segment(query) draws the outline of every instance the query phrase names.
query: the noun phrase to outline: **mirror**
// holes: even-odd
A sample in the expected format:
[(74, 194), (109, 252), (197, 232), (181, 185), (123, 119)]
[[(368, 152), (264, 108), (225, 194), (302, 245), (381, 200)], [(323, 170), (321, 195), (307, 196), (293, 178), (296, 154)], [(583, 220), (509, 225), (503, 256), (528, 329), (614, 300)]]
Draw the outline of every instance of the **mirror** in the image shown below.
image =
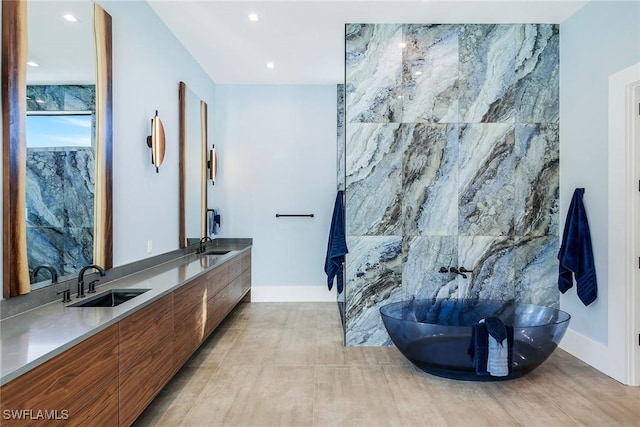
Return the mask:
[[(112, 268), (111, 166), (112, 162), (111, 39), (111, 17), (99, 6), (84, 2), (30, 2), (22, 1), (2, 2), (2, 88), (3, 108), (4, 199), (3, 224), (5, 236), (3, 259), (3, 294), (5, 298), (27, 293), (31, 290), (29, 269), (41, 264), (52, 265), (62, 276), (74, 274), (86, 263), (97, 263), (106, 268)], [(83, 24), (88, 30), (81, 35), (81, 25), (64, 27), (58, 31), (51, 21), (62, 20), (62, 11), (73, 14), (79, 20), (68, 24)], [(37, 132), (39, 128), (49, 141), (58, 138), (67, 142), (31, 147)], [(81, 137), (84, 143), (71, 142), (68, 123), (74, 123), (85, 132)], [(88, 61), (75, 56), (69, 57), (65, 50), (96, 58)], [(59, 128), (62, 121), (67, 124), (66, 131), (53, 136), (54, 129)], [(39, 67), (27, 67), (27, 61), (40, 61)], [(34, 31), (33, 27), (44, 28), (44, 39), (40, 31)], [(67, 38), (57, 42), (59, 36)]]
[(199, 241), (201, 237), (208, 235), (206, 228), (207, 200), (207, 189), (206, 185), (207, 167), (207, 104), (191, 91), (183, 81), (179, 83), (179, 96), (180, 158), (179, 162), (180, 178), (180, 248), (186, 247), (191, 243)]

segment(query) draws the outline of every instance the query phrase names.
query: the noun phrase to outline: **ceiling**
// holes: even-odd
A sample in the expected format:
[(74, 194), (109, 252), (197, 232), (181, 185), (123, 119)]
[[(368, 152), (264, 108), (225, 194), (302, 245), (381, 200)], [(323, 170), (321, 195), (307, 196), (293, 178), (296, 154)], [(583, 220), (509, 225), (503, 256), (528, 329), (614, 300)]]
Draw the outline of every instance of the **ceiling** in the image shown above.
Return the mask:
[[(28, 1), (27, 5), (28, 27), (28, 47), (27, 60), (37, 63), (37, 67), (27, 66), (27, 83), (32, 84), (90, 84), (95, 82), (95, 54), (93, 32), (93, 20), (91, 3), (86, 1)], [(78, 22), (68, 22), (62, 16), (66, 14), (72, 14)]]
[[(485, 1), (481, 0), (363, 1), (300, 0), (278, 1), (231, 1), (147, 0), (153, 9), (213, 80), (218, 84), (335, 84), (344, 80), (344, 23), (561, 23), (588, 1), (570, 0), (566, 1), (554, 0), (539, 1), (511, 0)], [(259, 14), (259, 22), (250, 22), (247, 15), (253, 12)], [(274, 64), (274, 69), (268, 69), (265, 64), (271, 60)]]

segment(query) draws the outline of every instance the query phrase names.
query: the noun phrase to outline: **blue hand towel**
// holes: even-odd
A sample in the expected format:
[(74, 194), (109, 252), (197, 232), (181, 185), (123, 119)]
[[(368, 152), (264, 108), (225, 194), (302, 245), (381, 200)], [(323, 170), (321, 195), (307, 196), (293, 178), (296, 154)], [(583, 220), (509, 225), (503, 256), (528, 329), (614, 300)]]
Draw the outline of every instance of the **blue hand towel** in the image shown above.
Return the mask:
[[(472, 325), (472, 335), (470, 344), (468, 350), (468, 354), (472, 359), (476, 375), (506, 376), (512, 372), (513, 360), (513, 352), (514, 330), (512, 326), (506, 326), (502, 325), (504, 329), (497, 327), (493, 323), (490, 328), (486, 323), (480, 323)], [(490, 364), (490, 339), (496, 340), (491, 333), (499, 337), (505, 336), (506, 340), (506, 360), (492, 360)], [(505, 352), (501, 352), (497, 355), (503, 358)], [(488, 368), (500, 368), (497, 370)], [(505, 365), (506, 361), (506, 371), (504, 371)]]
[(208, 209), (207, 214), (208, 231), (210, 236), (218, 234), (220, 225), (220, 215), (218, 209)]
[(585, 306), (590, 305), (597, 297), (597, 282), (589, 227), (586, 213), (583, 203), (584, 188), (577, 188), (574, 192), (570, 206), (567, 214), (561, 247), (558, 255), (559, 263), (558, 289), (564, 293), (573, 286), (573, 279), (575, 274), (578, 296)]
[(343, 263), (345, 260), (345, 256), (348, 251), (346, 243), (344, 210), (343, 197), (343, 191), (338, 191), (335, 202), (332, 220), (329, 235), (327, 251), (324, 270), (327, 275), (328, 290), (332, 290), (334, 278), (337, 278), (337, 292), (340, 293), (343, 291)]
[(472, 357), (475, 371), (477, 375), (490, 375), (487, 370), (488, 352), (488, 333), (486, 325), (482, 324), (474, 324), (472, 327), (472, 337), (468, 353)]

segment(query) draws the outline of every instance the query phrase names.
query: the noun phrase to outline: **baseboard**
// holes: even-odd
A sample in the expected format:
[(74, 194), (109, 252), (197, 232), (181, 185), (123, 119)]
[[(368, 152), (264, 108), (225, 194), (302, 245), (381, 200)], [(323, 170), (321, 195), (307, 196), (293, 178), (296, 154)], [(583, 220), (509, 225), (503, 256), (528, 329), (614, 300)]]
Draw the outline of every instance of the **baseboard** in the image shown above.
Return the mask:
[(330, 292), (325, 284), (324, 286), (252, 286), (251, 291), (251, 302), (336, 302), (336, 293), (335, 286)]
[(564, 350), (598, 370), (624, 384), (628, 384), (624, 371), (624, 366), (611, 355), (611, 350), (608, 346), (583, 335), (577, 332), (572, 329), (568, 329), (560, 344), (560, 348)]

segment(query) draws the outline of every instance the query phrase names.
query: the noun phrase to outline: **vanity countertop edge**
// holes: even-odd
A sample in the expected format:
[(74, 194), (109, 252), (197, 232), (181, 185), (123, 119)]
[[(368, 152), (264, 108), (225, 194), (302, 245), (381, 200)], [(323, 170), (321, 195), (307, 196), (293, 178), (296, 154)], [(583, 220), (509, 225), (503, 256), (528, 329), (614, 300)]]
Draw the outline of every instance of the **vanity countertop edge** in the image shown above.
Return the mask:
[(59, 300), (0, 321), (0, 367), (1, 371), (0, 384), (2, 386), (96, 334), (174, 291), (198, 277), (251, 249), (252, 244), (230, 244), (215, 247), (216, 250), (229, 249), (228, 253), (223, 255), (187, 254), (153, 267), (139, 271), (107, 283), (96, 288), (97, 294), (112, 289), (148, 289), (150, 290), (116, 307), (69, 307), (77, 301), (72, 288), (72, 301), (64, 304)]

